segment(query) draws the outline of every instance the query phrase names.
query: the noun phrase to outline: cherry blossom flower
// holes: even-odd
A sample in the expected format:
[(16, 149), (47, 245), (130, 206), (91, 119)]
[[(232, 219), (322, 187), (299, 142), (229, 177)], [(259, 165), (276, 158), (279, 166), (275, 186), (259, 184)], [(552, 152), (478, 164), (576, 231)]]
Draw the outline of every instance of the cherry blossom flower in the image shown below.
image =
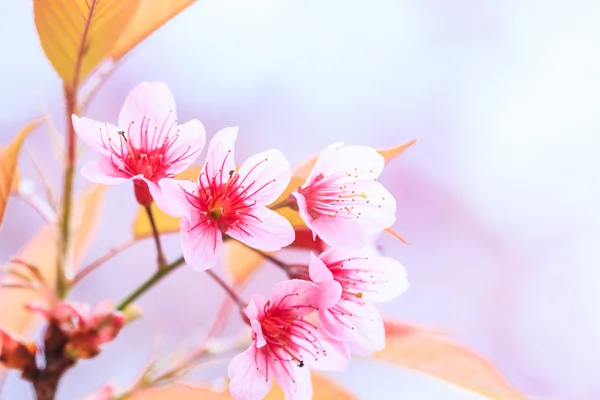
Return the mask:
[(340, 142), (331, 145), (324, 149), (317, 160), (305, 183), (294, 193), (301, 217), (313, 233), (314, 239), (318, 235), (323, 241), (332, 246), (354, 248), (367, 244), (371, 235), (391, 226), (395, 221), (396, 202), (393, 197), (377, 180), (384, 167), (384, 158), (373, 149), (365, 146), (345, 146)]
[(28, 303), (27, 308), (31, 311), (40, 313), (43, 317), (62, 331), (68, 339), (66, 347), (67, 352), (78, 358), (92, 358), (98, 354), (100, 345), (113, 340), (124, 325), (125, 321), (123, 313), (115, 310), (110, 302), (106, 301), (97, 304), (92, 311), (88, 304), (72, 302), (67, 300), (59, 301), (52, 309), (42, 303)]
[(343, 343), (333, 340), (320, 333), (316, 326), (303, 318), (314, 312), (322, 301), (320, 288), (312, 282), (300, 280), (288, 280), (276, 284), (272, 290), (268, 301), (259, 295), (254, 295), (246, 310), (246, 314), (253, 331), (253, 343), (246, 351), (236, 356), (229, 365), (230, 391), (236, 400), (249, 400), (262, 399), (267, 394), (274, 379), (284, 391), (287, 399), (299, 400), (312, 398), (312, 387), (309, 368), (318, 368), (326, 370), (343, 370), (346, 366), (349, 356), (347, 348)]
[(309, 274), (312, 281), (319, 285), (323, 292), (323, 297), (336, 298), (337, 290), (331, 282), (340, 282), (342, 289), (341, 299), (329, 307), (322, 307), (319, 311), (319, 318), (324, 331), (332, 337), (347, 343), (352, 353), (360, 355), (368, 355), (385, 347), (385, 332), (383, 322), (379, 312), (370, 302), (390, 301), (408, 289), (406, 270), (398, 261), (391, 258), (379, 256), (371, 245), (358, 250), (350, 251), (331, 249), (323, 253), (318, 257), (312, 254), (309, 266)]
[(158, 182), (161, 178), (171, 177), (185, 170), (197, 158), (205, 143), (205, 130), (200, 121), (194, 119), (182, 125), (178, 125), (174, 99), (167, 85), (161, 82), (143, 82), (134, 88), (127, 97), (119, 115), (118, 126), (72, 115), (72, 121), (75, 131), (84, 142), (101, 154), (102, 157), (85, 165), (81, 173), (91, 181), (106, 184), (118, 184), (129, 180), (133, 181), (137, 201), (143, 205), (149, 205), (159, 189)]
[(275, 251), (290, 244), (294, 239), (294, 231), (287, 219), (265, 207), (278, 198), (285, 189), (291, 177), (291, 167), (283, 154), (276, 150), (269, 150), (250, 157), (237, 171), (233, 151), (238, 128), (228, 128), (218, 132), (210, 142), (206, 161), (197, 181), (166, 179), (160, 181), (162, 196), (156, 198), (157, 204), (163, 211), (175, 217), (182, 217), (180, 223), (183, 253), (187, 263), (199, 269), (207, 269), (214, 265), (222, 250), (223, 234), (227, 235), (242, 242), (251, 247), (266, 251)]

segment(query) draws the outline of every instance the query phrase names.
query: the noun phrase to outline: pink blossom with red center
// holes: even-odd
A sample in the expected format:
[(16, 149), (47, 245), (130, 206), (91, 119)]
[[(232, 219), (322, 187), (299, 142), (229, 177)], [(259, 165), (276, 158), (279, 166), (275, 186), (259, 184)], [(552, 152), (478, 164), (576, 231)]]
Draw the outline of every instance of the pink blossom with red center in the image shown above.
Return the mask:
[(361, 146), (343, 146), (343, 143), (334, 143), (322, 151), (305, 183), (293, 194), (297, 200), (300, 216), (312, 231), (314, 237), (318, 236), (329, 245), (349, 248), (367, 245), (370, 236), (391, 226), (395, 221), (396, 202), (393, 197), (377, 180), (384, 167), (384, 158), (372, 148)]
[(163, 178), (173, 176), (187, 169), (197, 157), (205, 144), (205, 130), (200, 121), (194, 119), (182, 125), (178, 125), (174, 99), (167, 85), (161, 82), (143, 82), (134, 88), (127, 97), (118, 118), (118, 126), (72, 115), (72, 121), (75, 131), (84, 142), (100, 153), (102, 157), (85, 165), (82, 170), (82, 174), (91, 181), (106, 184), (116, 184), (133, 180), (137, 201), (143, 205), (149, 205), (159, 190), (158, 181)]
[(180, 223), (183, 253), (187, 263), (201, 269), (207, 269), (214, 265), (221, 252), (224, 234), (229, 236), (251, 247), (266, 251), (276, 251), (290, 244), (294, 239), (294, 230), (286, 218), (265, 207), (276, 200), (288, 185), (291, 177), (291, 167), (283, 154), (276, 150), (269, 150), (251, 157), (236, 171), (233, 148), (237, 135), (237, 128), (228, 128), (218, 132), (210, 142), (206, 161), (197, 181), (166, 179), (161, 180), (162, 197), (156, 198), (157, 204), (164, 212), (176, 217), (182, 217)]
[(319, 311), (319, 318), (324, 331), (332, 337), (346, 343), (353, 354), (368, 355), (385, 347), (385, 333), (383, 321), (378, 310), (368, 302), (390, 301), (408, 289), (407, 273), (403, 266), (396, 260), (378, 255), (374, 248), (368, 246), (359, 250), (349, 251), (330, 249), (317, 257), (311, 254), (309, 269), (310, 278), (323, 290), (323, 298), (334, 298), (338, 295), (332, 281), (341, 284), (342, 293), (337, 302), (328, 307), (322, 307)]
[(274, 379), (286, 394), (286, 399), (312, 399), (312, 387), (309, 368), (317, 368), (325, 370), (344, 370), (350, 355), (344, 344), (321, 334), (317, 327), (303, 318), (317, 310), (321, 301), (321, 291), (318, 286), (311, 282), (300, 280), (288, 280), (276, 284), (272, 290), (268, 301), (258, 294), (253, 296), (246, 310), (246, 314), (253, 331), (253, 343), (246, 351), (236, 356), (229, 365), (230, 391), (236, 400), (249, 400), (262, 399), (270, 390)]

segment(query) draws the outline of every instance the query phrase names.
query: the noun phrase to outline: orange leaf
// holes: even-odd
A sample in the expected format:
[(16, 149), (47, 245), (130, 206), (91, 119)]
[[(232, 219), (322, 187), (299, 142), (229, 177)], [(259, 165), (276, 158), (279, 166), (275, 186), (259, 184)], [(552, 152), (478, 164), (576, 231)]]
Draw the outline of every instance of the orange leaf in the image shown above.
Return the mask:
[(527, 399), (522, 393), (510, 385), (492, 363), (468, 348), (452, 341), (440, 333), (406, 324), (391, 322), (386, 322), (386, 347), (383, 351), (375, 353), (373, 357), (411, 369), (420, 371), (492, 398), (511, 400)]
[(188, 386), (179, 384), (171, 386), (158, 388), (153, 388), (142, 390), (126, 397), (129, 400), (196, 400), (200, 399), (205, 400), (231, 400), (232, 398), (228, 392), (217, 392), (207, 388)]
[(42, 47), (48, 59), (67, 86), (73, 89), (102, 61), (107, 57), (110, 51), (126, 29), (140, 3), (140, 0), (35, 0), (34, 4), (34, 19)]
[[(156, 203), (152, 203), (151, 207), (157, 228), (160, 233), (175, 233), (179, 232), (179, 219), (170, 216), (161, 211), (156, 205)], [(135, 238), (143, 238), (153, 236), (152, 228), (146, 212), (144, 208), (140, 206), (133, 224), (133, 234)], [(201, 166), (193, 166), (175, 177), (178, 179), (182, 179), (197, 180), (201, 170)]]
[(17, 135), (15, 139), (4, 149), (0, 151), (0, 224), (1, 224), (10, 193), (16, 180), (15, 178), (17, 174), (17, 160), (24, 140), (29, 133), (39, 125), (40, 121), (33, 121), (26, 125)]
[[(99, 225), (104, 206), (107, 189), (106, 185), (92, 185), (88, 190), (84, 192), (78, 200), (72, 215), (72, 222), (75, 229), (73, 233), (72, 249), (73, 249), (72, 255), (76, 257), (87, 253), (92, 242)], [(76, 267), (80, 260), (73, 259), (69, 265)], [(74, 271), (68, 271), (66, 276), (70, 276)]]
[[(55, 225), (44, 225), (18, 253), (15, 258), (28, 263), (38, 268), (46, 283), (51, 287), (56, 286), (56, 269), (58, 253), (58, 233)], [(42, 301), (46, 300), (36, 291), (15, 289), (5, 290), (0, 289), (0, 304), (11, 305), (8, 307), (0, 307), (0, 328), (18, 335), (25, 335), (34, 318), (33, 313), (25, 310), (25, 305), (32, 301)], [(73, 242), (71, 258), (75, 264), (79, 263), (85, 255), (88, 246), (85, 242), (89, 243), (94, 238), (96, 224), (84, 218), (79, 221), (75, 220), (73, 230), (75, 239), (81, 236), (86, 237), (85, 241), (80, 238)], [(82, 209), (87, 209), (89, 219), (93, 220), (97, 218), (99, 201), (87, 202), (95, 193), (99, 193), (98, 185), (92, 185), (75, 203), (74, 214), (78, 213)]]
[(194, 0), (172, 0), (168, 1), (162, 0), (141, 0), (140, 4), (127, 27), (110, 51), (109, 55), (115, 60), (119, 59), (140, 42), (194, 2)]
[[(358, 399), (353, 394), (326, 376), (314, 372), (311, 374), (313, 387), (313, 400), (351, 400)], [(276, 383), (270, 393), (263, 400), (284, 400), (285, 396), (283, 391)]]

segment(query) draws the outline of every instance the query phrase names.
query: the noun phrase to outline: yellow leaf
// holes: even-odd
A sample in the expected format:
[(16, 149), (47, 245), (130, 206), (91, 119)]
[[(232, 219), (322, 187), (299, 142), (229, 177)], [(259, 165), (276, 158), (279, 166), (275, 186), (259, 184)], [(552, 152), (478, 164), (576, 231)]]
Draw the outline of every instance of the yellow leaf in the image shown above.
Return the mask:
[[(17, 192), (19, 187), (20, 179), (20, 175), (18, 169), (16, 167), (13, 175), (12, 182), (10, 190), (12, 192)], [(0, 146), (0, 154), (2, 154), (2, 153), (5, 149), (4, 147)], [(0, 223), (1, 221), (1, 216), (0, 218)]]
[(107, 57), (110, 51), (126, 29), (140, 3), (140, 0), (35, 0), (34, 5), (34, 19), (42, 47), (49, 61), (68, 87), (75, 89), (96, 66)]
[(236, 285), (245, 281), (258, 267), (263, 262), (263, 257), (259, 254), (236, 240), (231, 240), (224, 243), (224, 267), (227, 275), (231, 282)]
[[(58, 253), (58, 236), (56, 226), (47, 224), (40, 229), (18, 253), (15, 258), (28, 263), (38, 268), (46, 283), (51, 287), (56, 287), (56, 269)], [(30, 290), (10, 289), (0, 289), (0, 304), (10, 306), (0, 307), (0, 328), (18, 335), (25, 335), (35, 316), (30, 312), (25, 310), (25, 305), (32, 301), (44, 301), (39, 293)], [(96, 200), (89, 202), (89, 199), (99, 192), (98, 185), (94, 185), (75, 202), (75, 213), (79, 209), (87, 209), (91, 220), (96, 218), (100, 201)], [(77, 238), (81, 236), (86, 237), (85, 242), (93, 240), (96, 228), (96, 224), (81, 218), (79, 221), (74, 221), (73, 236)], [(74, 239), (71, 258), (75, 264), (79, 263), (85, 255), (88, 246), (82, 240)]]
[(1, 224), (4, 214), (9, 195), (14, 186), (15, 179), (17, 168), (17, 162), (20, 150), (24, 140), (29, 133), (39, 125), (40, 121), (33, 121), (26, 125), (6, 148), (0, 151), (0, 224)]
[(124, 32), (112, 48), (109, 55), (115, 60), (119, 59), (140, 42), (194, 2), (194, 0), (172, 0), (168, 1), (162, 0), (141, 0), (140, 4)]
[(492, 398), (511, 400), (525, 400), (526, 398), (522, 393), (510, 385), (497, 369), (485, 358), (464, 346), (451, 341), (445, 336), (437, 332), (406, 324), (386, 322), (386, 347), (383, 351), (375, 353), (373, 357), (411, 369), (420, 371)]
[(145, 389), (125, 397), (126, 400), (196, 400), (200, 399), (205, 400), (231, 400), (232, 398), (228, 392), (217, 392), (207, 388), (188, 386), (179, 384), (173, 386)]
[[(313, 400), (353, 400), (358, 398), (341, 386), (326, 376), (314, 372), (311, 374), (313, 387)], [(285, 396), (283, 391), (276, 383), (270, 393), (263, 400), (284, 400)]]
[[(157, 228), (160, 233), (175, 233), (179, 232), (179, 219), (171, 217), (160, 210), (156, 205), (156, 203), (152, 203), (151, 207)], [(135, 238), (143, 238), (152, 236), (152, 228), (145, 209), (140, 206), (133, 224), (133, 234)], [(178, 179), (182, 179), (197, 180), (201, 170), (201, 166), (193, 166), (175, 177)]]
[[(76, 203), (76, 207), (73, 209), (72, 220), (73, 226), (76, 227), (73, 233), (72, 247), (74, 256), (87, 253), (92, 242), (99, 225), (104, 206), (107, 189), (107, 185), (92, 185), (88, 190), (83, 193)], [(77, 268), (79, 260), (73, 260), (69, 265)], [(74, 271), (67, 271), (67, 276), (71, 276)]]

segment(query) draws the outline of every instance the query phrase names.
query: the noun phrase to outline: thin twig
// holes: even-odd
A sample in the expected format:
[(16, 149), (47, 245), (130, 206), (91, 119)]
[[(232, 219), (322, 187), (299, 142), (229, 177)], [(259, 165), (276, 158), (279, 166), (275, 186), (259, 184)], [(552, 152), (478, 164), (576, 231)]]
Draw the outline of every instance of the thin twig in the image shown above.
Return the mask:
[(55, 213), (57, 212), (57, 202), (56, 197), (50, 184), (50, 181), (46, 173), (37, 160), (36, 157), (30, 149), (27, 146), (25, 149), (30, 160), (36, 171), (43, 183), (45, 193), (48, 203)]
[(209, 269), (205, 271), (212, 279), (220, 285), (237, 305), (241, 308), (246, 306), (247, 304), (236, 292), (231, 286), (220, 277), (213, 271), (213, 270)]
[(247, 245), (243, 242), (239, 242), (249, 249), (255, 252), (260, 255), (264, 258), (280, 268), (285, 272), (289, 272), (290, 266), (284, 262), (276, 258), (268, 253), (262, 251)]
[(133, 237), (114, 247), (79, 271), (72, 280), (70, 285), (71, 287), (78, 283), (82, 279), (97, 268), (114, 257), (115, 256), (120, 253), (137, 243), (141, 239)]

